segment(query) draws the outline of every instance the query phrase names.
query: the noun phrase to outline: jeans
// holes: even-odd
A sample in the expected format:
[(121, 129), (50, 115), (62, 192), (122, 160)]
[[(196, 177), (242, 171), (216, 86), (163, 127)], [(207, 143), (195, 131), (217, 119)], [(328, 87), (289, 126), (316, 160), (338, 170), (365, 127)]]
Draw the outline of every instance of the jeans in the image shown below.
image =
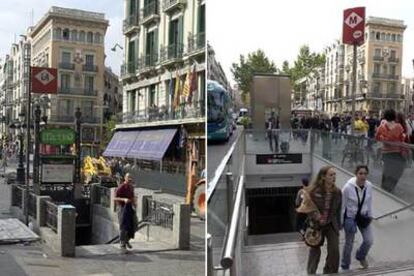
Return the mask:
[(341, 264), (342, 269), (349, 269), (351, 262), (351, 255), (353, 247), (354, 239), (358, 228), (361, 233), (363, 240), (362, 244), (361, 244), (356, 253), (356, 260), (365, 260), (366, 257), (373, 243), (373, 237), (371, 224), (365, 228), (361, 228), (357, 226), (355, 220), (352, 218), (346, 218), (344, 221), (345, 243), (343, 249)]
[[(269, 145), (271, 153), (272, 152), (274, 151), (277, 152), (279, 151), (278, 147), (278, 134), (275, 129), (274, 131), (273, 129), (271, 130), (267, 130), (267, 136), (269, 140)], [(275, 147), (273, 147), (273, 139), (274, 141)]]

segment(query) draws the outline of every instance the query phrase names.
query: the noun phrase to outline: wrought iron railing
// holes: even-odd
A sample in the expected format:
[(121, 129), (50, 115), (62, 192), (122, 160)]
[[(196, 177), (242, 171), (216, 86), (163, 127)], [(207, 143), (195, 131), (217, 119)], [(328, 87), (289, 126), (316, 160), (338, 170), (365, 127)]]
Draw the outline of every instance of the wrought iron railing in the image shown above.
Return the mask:
[(160, 52), (160, 61), (163, 62), (170, 60), (177, 59), (181, 59), (183, 56), (184, 48), (184, 44), (180, 43), (176, 43), (178, 44), (171, 44), (167, 46), (161, 47)]
[(179, 7), (184, 5), (185, 3), (186, 5), (186, 0), (164, 0), (163, 3), (163, 11), (166, 12), (175, 8), (175, 7)]
[(142, 21), (144, 21), (150, 17), (155, 15), (159, 15), (159, 5), (158, 0), (155, 0), (151, 2), (147, 4), (146, 4), (142, 10)]
[(36, 219), (37, 217), (37, 204), (36, 195), (33, 193), (29, 193), (28, 196), (29, 196), (28, 201), (28, 212), (29, 216), (31, 216)]
[(374, 55), (373, 58), (373, 60), (378, 61), (383, 61), (384, 59), (384, 57), (380, 56), (378, 56)]
[(94, 72), (98, 72), (98, 66), (93, 64), (84, 64), (83, 67), (83, 71)]
[(139, 25), (139, 15), (135, 14), (131, 14), (133, 15), (129, 15), (124, 21), (123, 19), (123, 31), (124, 33), (128, 31), (131, 28)]
[(388, 58), (389, 63), (390, 62), (393, 62), (398, 63), (399, 62), (399, 58), (395, 57), (392, 57), (392, 56)]
[(59, 64), (59, 68), (61, 69), (74, 70), (75, 66), (75, 64), (73, 63), (64, 62), (60, 62)]
[(58, 210), (58, 205), (50, 201), (45, 201), (46, 207), (46, 225), (50, 228), (56, 233), (57, 233), (57, 228)]
[[(59, 115), (57, 116), (55, 115), (50, 117), (50, 121), (53, 122), (62, 122), (71, 123), (75, 121), (75, 117), (72, 115)], [(82, 117), (81, 120), (82, 122), (87, 123), (95, 123), (95, 124), (100, 122), (100, 118), (96, 117), (91, 117), (87, 116), (89, 117)]]
[(59, 93), (62, 94), (74, 95), (87, 96), (97, 96), (98, 91), (93, 89), (87, 88), (83, 88), (65, 87), (59, 87)]
[(173, 228), (173, 215), (174, 217), (173, 205), (171, 204), (166, 203), (154, 200), (150, 198), (147, 198), (147, 212), (146, 216), (148, 219), (150, 224), (160, 226), (164, 228), (168, 228), (172, 230)]
[(128, 62), (121, 65), (121, 78), (127, 77), (127, 76), (131, 75), (135, 75), (136, 65), (138, 65), (134, 62)]
[(191, 35), (191, 34), (189, 35), (188, 40), (188, 52), (191, 53), (198, 50), (203, 49), (204, 49), (205, 45), (205, 32), (199, 32), (199, 33)]
[(96, 185), (95, 187), (96, 191), (95, 198), (95, 204), (98, 204), (106, 208), (109, 208), (110, 206), (111, 189), (110, 188), (99, 185)]

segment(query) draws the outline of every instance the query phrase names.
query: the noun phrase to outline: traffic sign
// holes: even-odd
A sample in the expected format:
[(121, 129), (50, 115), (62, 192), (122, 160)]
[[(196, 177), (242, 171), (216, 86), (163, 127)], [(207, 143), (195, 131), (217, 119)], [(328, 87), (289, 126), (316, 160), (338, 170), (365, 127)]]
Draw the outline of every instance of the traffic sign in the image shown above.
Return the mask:
[(365, 7), (357, 7), (344, 10), (343, 25), (343, 43), (346, 44), (356, 45), (360, 45), (364, 43), (365, 16)]
[(57, 69), (55, 68), (35, 67), (31, 67), (31, 92), (34, 93), (41, 93), (56, 94), (57, 92)]

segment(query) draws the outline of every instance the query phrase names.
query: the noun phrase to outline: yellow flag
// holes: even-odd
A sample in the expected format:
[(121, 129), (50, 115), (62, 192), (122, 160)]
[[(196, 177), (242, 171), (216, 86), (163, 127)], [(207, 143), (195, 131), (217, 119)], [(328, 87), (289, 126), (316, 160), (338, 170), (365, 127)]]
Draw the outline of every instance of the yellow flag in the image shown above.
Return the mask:
[(183, 95), (186, 99), (187, 98), (190, 92), (191, 78), (191, 71), (189, 66), (188, 71), (184, 85), (183, 91)]

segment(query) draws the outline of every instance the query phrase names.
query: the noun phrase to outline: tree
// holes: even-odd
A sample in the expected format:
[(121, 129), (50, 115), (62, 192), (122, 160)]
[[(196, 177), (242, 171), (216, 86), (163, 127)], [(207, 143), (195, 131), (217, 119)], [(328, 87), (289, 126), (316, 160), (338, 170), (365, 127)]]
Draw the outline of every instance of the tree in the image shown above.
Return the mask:
[(103, 150), (105, 149), (112, 138), (117, 121), (115, 115), (114, 115), (110, 117), (110, 119), (105, 123), (104, 127), (104, 130), (102, 139), (101, 148)]
[(289, 66), (289, 62), (285, 60), (282, 65), (282, 73), (285, 74), (290, 75), (291, 68)]
[(278, 71), (273, 61), (270, 61), (268, 57), (265, 54), (263, 50), (259, 49), (256, 51), (248, 54), (246, 59), (244, 55), (240, 55), (239, 63), (233, 63), (231, 70), (233, 76), (242, 92), (245, 93), (249, 93), (251, 90), (251, 85), (254, 73), (274, 73)]

